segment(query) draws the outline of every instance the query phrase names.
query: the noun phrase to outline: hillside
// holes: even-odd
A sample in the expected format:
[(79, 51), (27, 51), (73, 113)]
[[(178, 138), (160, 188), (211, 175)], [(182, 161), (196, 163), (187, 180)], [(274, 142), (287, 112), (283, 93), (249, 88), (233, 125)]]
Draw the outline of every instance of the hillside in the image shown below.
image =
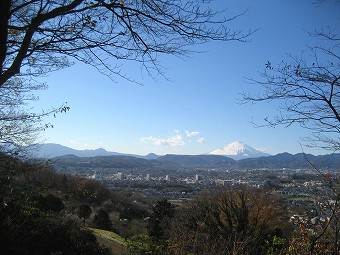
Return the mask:
[(298, 168), (312, 168), (309, 163), (309, 162), (313, 164), (316, 168), (334, 169), (338, 169), (340, 165), (340, 154), (336, 154), (313, 156), (315, 155), (301, 153), (293, 155), (288, 153), (282, 153), (272, 156), (264, 157), (253, 159), (255, 158), (241, 160), (237, 162), (238, 168), (268, 168), (272, 169), (291, 168), (295, 169)]
[[(110, 255), (111, 251), (98, 243), (104, 244), (110, 248), (114, 254), (124, 254), (126, 250), (123, 238), (116, 234), (111, 233), (109, 238), (101, 232), (99, 237), (100, 228), (113, 230), (128, 238), (144, 230), (146, 224), (142, 219), (148, 215), (148, 207), (152, 205), (146, 198), (141, 202), (136, 202), (126, 194), (119, 191), (115, 192), (105, 187), (102, 183), (92, 180), (64, 174), (59, 174), (45, 164), (43, 165), (24, 162), (7, 156), (5, 161), (0, 161), (0, 201), (4, 201), (0, 206), (0, 246), (1, 254), (26, 255), (34, 254), (41, 255), (49, 254), (96, 255)], [(127, 229), (122, 219), (129, 219), (135, 221), (130, 223), (131, 229)], [(85, 215), (81, 210), (84, 206), (90, 210)], [(78, 158), (74, 156), (67, 156), (68, 160)], [(96, 228), (96, 230), (85, 228), (84, 225)]]
[(96, 237), (98, 242), (102, 245), (110, 249), (113, 254), (120, 255), (126, 254), (127, 250), (126, 245), (127, 247), (127, 242), (124, 238), (117, 234), (111, 231), (104, 230), (93, 228), (88, 228)]

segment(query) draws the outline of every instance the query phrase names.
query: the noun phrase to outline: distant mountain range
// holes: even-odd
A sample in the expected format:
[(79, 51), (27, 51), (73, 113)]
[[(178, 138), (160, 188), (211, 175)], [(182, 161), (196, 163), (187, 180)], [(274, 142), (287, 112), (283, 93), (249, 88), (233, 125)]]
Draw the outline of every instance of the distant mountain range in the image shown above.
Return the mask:
[(172, 169), (177, 168), (198, 168), (196, 167), (215, 168), (224, 167), (230, 169), (281, 169), (285, 168), (290, 169), (312, 169), (308, 162), (309, 161), (316, 167), (323, 170), (338, 170), (340, 165), (340, 153), (336, 154), (315, 156), (301, 153), (294, 155), (287, 153), (283, 153), (273, 156), (235, 160), (224, 156), (216, 155), (170, 155), (160, 156), (156, 159), (147, 159), (130, 156), (107, 156), (85, 157), (79, 157), (72, 155), (68, 155), (52, 158), (51, 161), (60, 168), (76, 167), (83, 168), (136, 168), (140, 167), (147, 168), (168, 168)]
[[(157, 154), (151, 153), (145, 156), (130, 154), (126, 154), (115, 152), (109, 152), (102, 148), (97, 149), (93, 150), (78, 150), (57, 144), (49, 143), (45, 144), (37, 145), (37, 157), (44, 158), (48, 158), (57, 157), (70, 154), (80, 157), (110, 156), (130, 156), (147, 159), (155, 159), (159, 157)], [(244, 143), (236, 141), (220, 149), (214, 150), (208, 153), (208, 155), (214, 155), (225, 156), (232, 159), (237, 160), (248, 158), (255, 158), (267, 156), (270, 156), (270, 154), (264, 153), (255, 149), (248, 145)]]
[(39, 158), (51, 158), (58, 157), (66, 155), (73, 155), (79, 157), (85, 157), (108, 156), (130, 156), (139, 158), (150, 159), (154, 159), (158, 157), (157, 155), (153, 153), (149, 153), (148, 155), (144, 156), (137, 155), (131, 154), (127, 154), (115, 152), (110, 152), (102, 148), (100, 148), (92, 150), (78, 150), (74, 149), (58, 144), (50, 143), (46, 143), (48, 144), (43, 144), (35, 145), (35, 156)]
[(335, 154), (315, 156), (310, 154), (305, 154), (301, 153), (293, 155), (288, 153), (281, 153), (274, 156), (270, 156), (255, 158), (250, 158), (238, 160), (234, 160), (225, 156), (215, 155), (167, 155), (157, 158), (157, 161), (170, 163), (185, 167), (225, 167), (241, 169), (250, 169), (259, 168), (275, 169), (290, 168), (294, 169), (303, 168), (305, 169), (312, 168), (309, 163), (310, 161), (316, 168), (331, 169), (339, 169), (340, 165), (340, 153)]
[[(56, 144), (48, 144), (40, 145), (36, 155), (43, 158), (50, 158), (54, 164), (62, 168), (73, 167), (84, 167), (119, 168), (146, 167), (154, 168), (155, 167), (169, 168), (178, 167), (203, 167), (212, 168), (223, 167), (237, 169), (248, 169), (261, 168), (274, 169), (291, 168), (295, 169), (300, 168), (311, 168), (308, 161), (312, 162), (314, 166), (323, 169), (340, 169), (340, 153), (334, 154), (314, 156), (314, 155), (301, 153), (293, 155), (288, 153), (282, 153), (272, 156), (268, 154), (263, 154), (267, 156), (260, 157), (261, 153), (247, 145), (237, 142), (230, 146), (204, 155), (176, 155), (170, 154), (161, 156), (151, 153), (145, 156), (124, 154), (115, 152), (109, 152), (102, 148), (94, 150), (77, 150)], [(244, 158), (236, 160), (230, 157), (235, 155), (235, 158)], [(222, 155), (213, 155), (213, 153), (219, 153)], [(235, 151), (228, 150), (235, 147)], [(248, 157), (254, 155), (252, 159)], [(229, 155), (231, 153), (235, 154)]]

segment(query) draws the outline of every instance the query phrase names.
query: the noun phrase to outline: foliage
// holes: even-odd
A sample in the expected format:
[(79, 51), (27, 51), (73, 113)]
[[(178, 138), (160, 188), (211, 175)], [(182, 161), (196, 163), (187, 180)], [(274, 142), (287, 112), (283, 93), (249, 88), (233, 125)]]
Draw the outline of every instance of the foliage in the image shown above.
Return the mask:
[[(138, 198), (125, 195), (123, 191), (115, 192), (104, 187), (104, 185), (94, 180), (85, 179), (80, 177), (55, 172), (50, 164), (35, 164), (24, 162), (9, 156), (0, 154), (0, 233), (0, 237), (5, 236), (4, 241), (0, 241), (0, 249), (5, 246), (9, 254), (17, 254), (13, 249), (23, 241), (23, 249), (28, 248), (32, 251), (37, 248), (35, 243), (40, 242), (39, 238), (52, 246), (55, 245), (50, 238), (54, 238), (53, 233), (47, 234), (42, 239), (40, 231), (45, 231), (45, 228), (38, 228), (44, 223), (48, 229), (59, 231), (64, 231), (65, 237), (64, 241), (68, 240), (68, 235), (74, 233), (75, 238), (80, 235), (76, 234), (79, 229), (79, 232), (84, 223), (77, 220), (78, 207), (91, 207), (96, 212), (100, 206), (105, 209), (107, 213), (112, 213), (115, 230), (119, 233), (127, 232), (125, 236), (126, 239), (138, 233), (144, 233), (146, 222), (139, 219), (148, 215), (146, 204), (132, 203)], [(90, 192), (97, 192), (97, 199), (92, 199), (91, 196), (85, 198), (78, 193), (80, 187), (87, 187)], [(126, 221), (120, 221), (119, 216), (123, 211), (131, 220)], [(107, 228), (110, 223), (106, 216), (106, 221), (100, 227)], [(22, 239), (27, 239), (31, 244), (25, 243)], [(70, 244), (59, 243), (66, 246)], [(57, 201), (56, 205), (51, 201)], [(123, 208), (129, 208), (132, 210), (126, 210)], [(12, 237), (11, 241), (6, 241)], [(76, 250), (73, 254), (78, 254)], [(56, 238), (56, 242), (60, 239)], [(82, 246), (86, 246), (85, 242)]]
[(175, 212), (175, 208), (170, 202), (165, 199), (161, 199), (163, 200), (158, 201), (156, 205), (152, 208), (152, 212), (149, 219), (147, 227), (148, 233), (154, 242), (162, 244), (165, 244), (168, 239), (169, 239), (170, 235), (170, 229), (171, 221), (174, 216)]
[(153, 208), (147, 227), (148, 235), (138, 235), (129, 240), (128, 250), (130, 255), (153, 254), (157, 255), (174, 254), (247, 254), (284, 254), (287, 243), (287, 236), (290, 231), (286, 211), (275, 197), (268, 195), (261, 191), (242, 187), (222, 188), (211, 191), (205, 191), (182, 207), (176, 208), (166, 200), (160, 200)]
[(129, 240), (128, 245), (128, 250), (127, 255), (166, 255), (170, 254), (169, 252), (165, 250), (163, 245), (158, 244), (154, 243), (154, 242), (150, 236), (146, 235), (136, 235)]
[(142, 219), (146, 216), (148, 212), (143, 208), (135, 203), (130, 203), (128, 204), (124, 203), (126, 204), (120, 211), (120, 219), (130, 219), (128, 220), (135, 219)]
[(110, 198), (110, 194), (108, 190), (104, 186), (104, 185), (99, 182), (98, 182), (85, 178), (80, 180), (77, 184), (76, 191), (76, 195), (79, 200), (84, 202), (91, 203), (95, 203), (99, 204), (104, 201)]
[(86, 204), (84, 205), (82, 205), (78, 207), (77, 212), (76, 212), (79, 218), (83, 218), (83, 224), (85, 227), (86, 219), (88, 219), (89, 218), (92, 212), (92, 210), (90, 206)]
[(63, 223), (56, 219), (46, 217), (39, 215), (31, 215), (27, 212), (20, 212), (16, 211), (17, 214), (15, 219), (11, 216), (2, 214), (2, 216), (6, 216), (1, 220), (1, 242), (0, 246), (3, 254), (33, 254), (50, 254), (54, 253), (69, 254), (110, 254), (106, 249), (99, 247), (94, 236), (90, 233), (80, 229), (75, 225), (68, 223)]
[(93, 225), (97, 228), (107, 230), (111, 230), (112, 224), (111, 219), (110, 221), (109, 215), (106, 210), (105, 210), (101, 208), (96, 213), (93, 220)]
[(191, 202), (176, 215), (176, 221), (174, 222), (170, 240), (171, 245), (170, 248), (174, 254), (250, 254), (267, 254), (270, 249), (267, 244), (273, 240), (274, 236), (282, 238), (282, 231), (286, 230), (281, 228), (287, 228), (287, 215), (277, 199), (257, 190), (249, 190), (242, 188), (235, 188), (231, 189), (219, 189), (209, 192), (205, 192)]
[(320, 232), (319, 226), (315, 226), (313, 227), (309, 226), (305, 223), (299, 222), (293, 235), (290, 241), (290, 244), (287, 253), (293, 255), (310, 255), (317, 254), (324, 255), (339, 254), (339, 247), (333, 242), (337, 239), (334, 239), (334, 235), (329, 229), (323, 234), (319, 236)]
[[(94, 236), (89, 232), (82, 230), (74, 221), (65, 220), (64, 215), (49, 212), (59, 212), (63, 208), (63, 204), (59, 198), (51, 194), (41, 195), (47, 192), (44, 187), (26, 178), (22, 179), (26, 172), (20, 173), (23, 167), (39, 168), (38, 167), (22, 163), (17, 160), (8, 158), (7, 164), (0, 167), (1, 173), (7, 173), (7, 178), (1, 178), (0, 187), (0, 223), (0, 249), (2, 254), (19, 254), (23, 255), (27, 254), (68, 254), (72, 255), (81, 254), (100, 254), (105, 255), (110, 253), (107, 249), (103, 248), (98, 245)], [(9, 175), (9, 170), (12, 170), (15, 178)]]
[(284, 247), (286, 243), (286, 239), (282, 237), (280, 237), (274, 234), (274, 235), (272, 238), (272, 240), (266, 240), (267, 252), (268, 255), (278, 255), (285, 254), (285, 251)]
[(44, 196), (40, 195), (38, 198), (38, 205), (39, 209), (46, 212), (50, 212), (51, 211), (57, 213), (64, 209), (64, 205), (61, 199), (51, 194), (46, 195), (48, 196)]
[(292, 221), (295, 225), (295, 232), (291, 240), (289, 250), (289, 254), (326, 254), (324, 255), (333, 254), (340, 254), (340, 248), (339, 240), (340, 230), (340, 217), (339, 202), (340, 196), (339, 187), (339, 183), (337, 179), (329, 173), (324, 174), (309, 161), (309, 163), (319, 175), (319, 179), (321, 177), (327, 191), (327, 197), (320, 197), (315, 201), (316, 207), (314, 208), (315, 212), (312, 219), (307, 217), (297, 217)]

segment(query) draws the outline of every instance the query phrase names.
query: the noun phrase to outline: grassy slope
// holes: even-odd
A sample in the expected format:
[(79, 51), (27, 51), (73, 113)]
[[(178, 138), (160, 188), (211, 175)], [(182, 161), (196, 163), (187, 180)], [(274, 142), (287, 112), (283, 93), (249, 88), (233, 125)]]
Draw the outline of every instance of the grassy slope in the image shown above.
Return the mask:
[(113, 232), (99, 229), (91, 228), (87, 228), (94, 233), (97, 238), (97, 240), (100, 244), (110, 248), (113, 254), (119, 254), (117, 255), (124, 254), (126, 251), (126, 246), (127, 244), (124, 238)]

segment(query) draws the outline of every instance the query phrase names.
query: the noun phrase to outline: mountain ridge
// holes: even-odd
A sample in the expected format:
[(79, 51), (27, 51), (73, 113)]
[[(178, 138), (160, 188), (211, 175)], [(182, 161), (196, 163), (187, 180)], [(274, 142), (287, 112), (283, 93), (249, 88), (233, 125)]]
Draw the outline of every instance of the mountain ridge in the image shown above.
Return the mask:
[[(279, 169), (286, 168), (311, 168), (306, 158), (313, 163), (317, 167), (329, 169), (338, 169), (340, 165), (340, 153), (315, 156), (311, 154), (298, 153), (294, 155), (286, 152), (268, 156), (253, 158), (246, 158), (236, 160), (228, 156), (220, 155), (203, 154), (199, 155), (181, 155), (169, 154), (161, 156), (151, 153), (145, 156), (118, 153), (116, 152), (109, 152), (101, 148), (94, 150), (87, 150), (81, 151), (57, 144), (57, 148), (63, 148), (62, 152), (69, 152), (64, 155), (60, 155), (53, 157), (48, 157), (57, 165), (63, 165), (64, 167), (68, 165), (84, 167), (161, 167), (205, 167), (209, 168), (222, 167), (240, 169), (263, 168)], [(52, 151), (42, 151), (45, 147), (41, 145), (39, 153), (49, 153)], [(107, 155), (96, 155), (103, 153)]]
[(108, 151), (103, 148), (91, 149), (79, 150), (68, 147), (63, 145), (52, 143), (48, 143), (44, 144), (40, 144), (34, 145), (35, 152), (35, 156), (39, 158), (53, 158), (62, 156), (67, 155), (74, 155), (78, 157), (85, 157), (108, 156), (128, 156), (140, 158), (151, 159), (155, 159), (159, 156), (154, 153), (150, 153), (144, 156), (140, 155), (120, 153), (118, 152), (112, 152)]
[[(79, 157), (84, 157), (107, 156), (129, 156), (147, 159), (156, 159), (160, 156), (154, 153), (150, 153), (144, 156), (144, 155), (129, 154), (109, 151), (103, 148), (91, 149), (79, 150), (68, 147), (63, 145), (52, 143), (47, 143), (45, 144), (40, 144), (34, 145), (36, 157), (41, 158), (51, 158), (66, 155), (72, 154)], [(267, 156), (271, 154), (264, 153), (259, 151), (244, 143), (240, 142), (234, 142), (222, 148), (214, 150), (206, 154), (199, 154), (202, 155), (214, 155), (225, 156), (232, 159), (237, 160), (247, 158)]]
[(160, 156), (156, 159), (146, 159), (129, 156), (123, 156), (119, 155), (115, 156), (79, 157), (72, 155), (67, 155), (54, 158), (51, 159), (52, 163), (60, 169), (67, 169), (68, 167), (79, 168), (139, 168), (137, 167), (146, 168), (173, 168), (183, 168), (194, 169), (203, 167), (208, 169), (211, 168), (242, 169), (313, 169), (308, 162), (310, 162), (317, 168), (325, 170), (338, 170), (340, 163), (340, 153), (336, 154), (322, 155), (316, 156), (309, 154), (298, 153), (294, 155), (287, 153), (276, 154), (278, 155), (256, 158), (251, 158), (239, 160), (234, 160), (225, 156), (215, 155), (177, 155), (171, 154)]

